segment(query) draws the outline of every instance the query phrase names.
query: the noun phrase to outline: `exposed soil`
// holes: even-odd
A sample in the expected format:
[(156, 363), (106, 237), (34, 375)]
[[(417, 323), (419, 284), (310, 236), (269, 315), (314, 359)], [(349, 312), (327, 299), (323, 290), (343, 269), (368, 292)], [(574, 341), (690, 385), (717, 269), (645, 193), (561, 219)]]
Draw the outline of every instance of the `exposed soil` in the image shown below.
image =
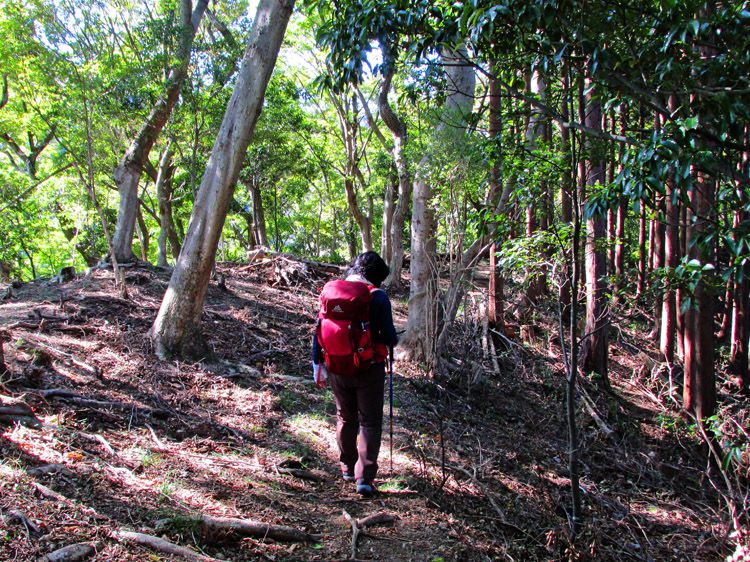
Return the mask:
[[(3, 346), (8, 371), (0, 377), (0, 392), (6, 403), (26, 403), (42, 425), (35, 427), (17, 423), (0, 426), (0, 560), (34, 561), (66, 545), (89, 542), (96, 550), (87, 560), (182, 560), (117, 537), (127, 530), (158, 536), (212, 558), (228, 560), (345, 560), (352, 555), (352, 532), (343, 511), (358, 519), (381, 513), (395, 517), (395, 524), (366, 527), (358, 539), (358, 560), (655, 560), (715, 561), (729, 554), (728, 531), (718, 514), (722, 504), (706, 478), (705, 455), (681, 418), (658, 404), (655, 363), (645, 344), (620, 325), (612, 349), (612, 395), (599, 391), (595, 381), (583, 381), (603, 424), (597, 424), (587, 409), (579, 410), (584, 520), (575, 541), (570, 538), (567, 430), (564, 413), (565, 380), (555, 331), (552, 311), (539, 306), (534, 329), (523, 329), (528, 341), (513, 341), (509, 348), (497, 351), (497, 369), (481, 348), (481, 325), (474, 320), (472, 294), (455, 337), (451, 377), (430, 378), (415, 365), (396, 363), (392, 467), (386, 424), (377, 497), (363, 500), (338, 475), (332, 393), (318, 389), (311, 383), (309, 345), (323, 276), (279, 279), (272, 261), (250, 265), (220, 265), (227, 290), (211, 283), (202, 324), (217, 356), (211, 365), (160, 361), (153, 355), (147, 335), (168, 281), (168, 272), (142, 266), (128, 270), (129, 301), (118, 298), (111, 271), (99, 270), (65, 283), (36, 282), (24, 285), (0, 303), (0, 326), (10, 338)], [(229, 517), (286, 526), (315, 535), (308, 543), (208, 532), (186, 517), (202, 515)], [(394, 298), (398, 324), (405, 321), (405, 298)]]

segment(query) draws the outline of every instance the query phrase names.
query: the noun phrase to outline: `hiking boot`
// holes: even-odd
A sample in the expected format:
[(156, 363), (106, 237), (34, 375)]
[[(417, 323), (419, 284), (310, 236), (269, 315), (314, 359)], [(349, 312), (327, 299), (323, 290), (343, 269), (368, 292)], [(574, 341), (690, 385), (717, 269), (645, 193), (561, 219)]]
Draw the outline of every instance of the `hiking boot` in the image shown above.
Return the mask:
[(354, 473), (355, 472), (351, 470), (347, 470), (342, 473), (342, 477), (344, 481), (350, 482), (354, 482), (356, 479)]
[(357, 493), (364, 497), (370, 497), (377, 493), (377, 489), (375, 487), (372, 482), (361, 479), (357, 481), (357, 487), (356, 489)]

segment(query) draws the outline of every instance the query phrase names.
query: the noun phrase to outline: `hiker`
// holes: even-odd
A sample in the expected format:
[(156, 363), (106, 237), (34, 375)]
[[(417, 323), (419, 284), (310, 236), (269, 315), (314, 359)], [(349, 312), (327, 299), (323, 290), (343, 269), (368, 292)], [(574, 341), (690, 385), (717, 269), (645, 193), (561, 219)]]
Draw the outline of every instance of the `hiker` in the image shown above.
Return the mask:
[[(384, 398), (385, 364), (389, 351), (397, 342), (390, 300), (380, 286), (389, 274), (389, 268), (377, 252), (369, 251), (359, 255), (352, 264), (345, 279), (328, 282), (321, 293), (321, 310), (316, 331), (313, 337), (313, 369), (315, 382), (322, 387), (330, 380), (335, 399), (337, 412), (337, 442), (340, 454), (340, 464), (344, 481), (356, 481), (356, 492), (367, 498), (376, 492), (374, 481), (378, 467), (377, 461), (381, 442)], [(350, 303), (352, 310), (344, 310)]]

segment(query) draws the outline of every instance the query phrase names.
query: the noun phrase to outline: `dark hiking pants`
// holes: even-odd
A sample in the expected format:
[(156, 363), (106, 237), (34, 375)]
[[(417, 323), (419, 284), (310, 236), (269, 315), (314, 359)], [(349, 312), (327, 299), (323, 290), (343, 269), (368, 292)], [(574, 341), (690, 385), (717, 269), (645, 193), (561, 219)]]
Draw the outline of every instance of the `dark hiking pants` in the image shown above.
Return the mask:
[(381, 443), (384, 395), (385, 368), (384, 364), (375, 364), (365, 373), (349, 376), (331, 375), (330, 379), (337, 407), (337, 441), (340, 453), (341, 471), (352, 473), (359, 480), (372, 481), (375, 477), (378, 467), (377, 461)]

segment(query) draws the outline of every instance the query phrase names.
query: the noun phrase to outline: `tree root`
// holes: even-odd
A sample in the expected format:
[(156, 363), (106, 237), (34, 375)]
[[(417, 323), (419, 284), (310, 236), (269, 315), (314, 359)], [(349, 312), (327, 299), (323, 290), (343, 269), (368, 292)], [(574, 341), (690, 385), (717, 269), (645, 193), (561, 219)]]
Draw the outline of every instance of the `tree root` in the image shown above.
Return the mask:
[(312, 534), (287, 526), (269, 524), (250, 520), (203, 515), (199, 521), (203, 535), (208, 539), (215, 536), (237, 535), (271, 539), (283, 542), (314, 542), (320, 539), (319, 535)]
[(91, 557), (96, 553), (97, 547), (90, 543), (78, 543), (65, 546), (50, 553), (40, 560), (42, 562), (79, 562)]
[(142, 533), (127, 531), (117, 531), (112, 534), (119, 541), (134, 544), (152, 549), (162, 553), (181, 557), (192, 562), (216, 562), (218, 559), (203, 555), (187, 548), (158, 537)]

